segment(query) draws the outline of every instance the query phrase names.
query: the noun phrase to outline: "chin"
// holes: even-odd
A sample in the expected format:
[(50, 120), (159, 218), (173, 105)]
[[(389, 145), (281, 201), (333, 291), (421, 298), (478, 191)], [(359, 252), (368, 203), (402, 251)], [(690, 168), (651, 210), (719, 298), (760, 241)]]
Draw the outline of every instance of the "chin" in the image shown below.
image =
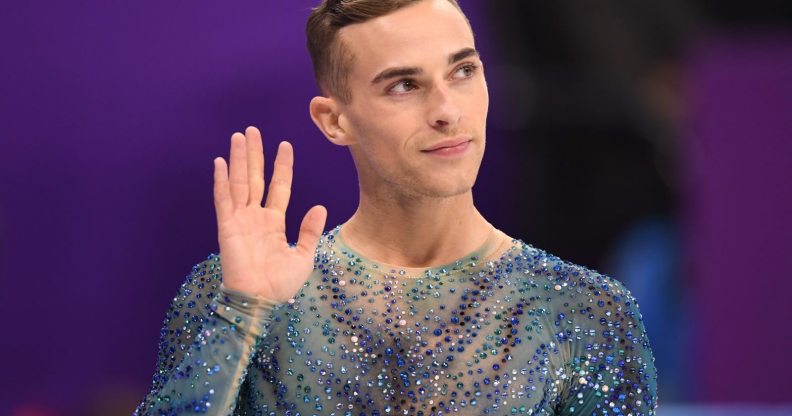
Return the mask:
[(472, 183), (466, 183), (438, 184), (431, 186), (425, 186), (419, 189), (418, 191), (421, 195), (436, 198), (445, 198), (457, 196), (469, 192), (472, 188)]

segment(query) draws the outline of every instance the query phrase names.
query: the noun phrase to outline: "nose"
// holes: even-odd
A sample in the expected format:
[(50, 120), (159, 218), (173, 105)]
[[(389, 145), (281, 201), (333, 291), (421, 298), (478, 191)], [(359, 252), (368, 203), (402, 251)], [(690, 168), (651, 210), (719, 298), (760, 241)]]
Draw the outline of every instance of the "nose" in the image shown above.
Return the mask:
[(439, 85), (433, 88), (428, 99), (427, 115), (429, 124), (436, 129), (445, 129), (456, 126), (461, 119), (462, 113), (453, 96), (446, 86)]

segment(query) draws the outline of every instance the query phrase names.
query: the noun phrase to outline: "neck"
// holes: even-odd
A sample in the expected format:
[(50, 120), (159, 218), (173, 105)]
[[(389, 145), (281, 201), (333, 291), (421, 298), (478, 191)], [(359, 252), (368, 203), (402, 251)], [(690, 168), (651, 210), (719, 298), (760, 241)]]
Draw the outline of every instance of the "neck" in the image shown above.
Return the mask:
[(351, 247), (366, 257), (379, 262), (407, 267), (429, 267), (454, 261), (479, 247), (489, 235), (493, 228), (475, 208), (471, 190), (455, 196), (441, 197), (407, 196), (386, 191), (387, 187), (380, 187), (378, 192), (365, 192), (361, 189), (359, 206), (354, 214), (342, 227), (342, 237)]

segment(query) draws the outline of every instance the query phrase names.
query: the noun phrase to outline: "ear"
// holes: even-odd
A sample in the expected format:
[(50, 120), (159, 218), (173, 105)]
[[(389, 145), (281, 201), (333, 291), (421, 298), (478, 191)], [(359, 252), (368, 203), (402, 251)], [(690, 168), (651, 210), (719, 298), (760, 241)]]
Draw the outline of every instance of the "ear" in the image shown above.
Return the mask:
[(345, 126), (344, 118), (342, 112), (342, 107), (334, 98), (321, 96), (316, 96), (310, 102), (309, 109), (310, 115), (315, 124), (328, 140), (337, 145), (346, 146), (354, 143)]

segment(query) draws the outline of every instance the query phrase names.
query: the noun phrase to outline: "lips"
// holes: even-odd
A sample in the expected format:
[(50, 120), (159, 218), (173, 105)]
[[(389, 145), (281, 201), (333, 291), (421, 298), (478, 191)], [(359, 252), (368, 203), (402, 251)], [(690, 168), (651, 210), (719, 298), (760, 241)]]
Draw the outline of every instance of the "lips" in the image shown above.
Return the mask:
[(445, 148), (452, 148), (460, 145), (467, 142), (471, 141), (472, 139), (465, 137), (458, 137), (460, 138), (447, 139), (437, 143), (426, 149), (422, 150), (424, 152), (429, 152), (434, 151)]

